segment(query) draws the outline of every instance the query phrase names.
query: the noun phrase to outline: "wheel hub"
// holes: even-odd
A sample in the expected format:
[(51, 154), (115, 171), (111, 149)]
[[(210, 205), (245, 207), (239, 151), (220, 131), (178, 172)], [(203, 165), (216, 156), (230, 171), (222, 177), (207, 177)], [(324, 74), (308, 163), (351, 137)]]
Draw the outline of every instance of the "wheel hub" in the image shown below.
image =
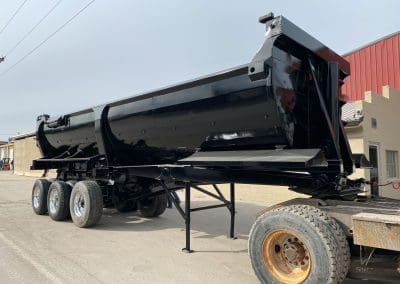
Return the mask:
[(34, 208), (39, 208), (39, 204), (40, 192), (40, 188), (36, 186), (33, 192), (33, 204)]
[(311, 270), (311, 262), (308, 249), (304, 243), (293, 232), (286, 230), (277, 230), (269, 233), (265, 236), (263, 243), (263, 258), (266, 269), (276, 278), (279, 283), (301, 283), (306, 280)]
[(56, 213), (58, 206), (59, 208), (60, 200), (59, 195), (57, 191), (53, 190), (51, 190), (49, 198), (49, 211), (54, 214), (55, 213)]
[(85, 201), (83, 196), (78, 194), (78, 195), (75, 196), (74, 201), (74, 212), (77, 217), (80, 217), (85, 214)]
[(304, 245), (296, 238), (293, 239), (289, 238), (284, 242), (283, 249), (283, 255), (288, 264), (296, 266), (305, 266), (308, 261), (308, 257)]

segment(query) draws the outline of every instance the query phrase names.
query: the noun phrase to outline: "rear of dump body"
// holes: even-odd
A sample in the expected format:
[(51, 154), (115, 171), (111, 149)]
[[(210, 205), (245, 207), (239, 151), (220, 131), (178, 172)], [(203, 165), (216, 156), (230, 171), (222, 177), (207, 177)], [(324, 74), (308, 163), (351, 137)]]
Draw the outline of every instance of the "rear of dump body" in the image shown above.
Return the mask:
[[(193, 154), (197, 151), (225, 151), (279, 149), (320, 149), (330, 164), (325, 167), (332, 172), (332, 176), (345, 172), (350, 175), (354, 169), (349, 147), (341, 125), (339, 113), (340, 83), (349, 72), (349, 66), (346, 61), (283, 17), (275, 17), (265, 22), (267, 29), (266, 40), (249, 64), (169, 87), (122, 100), (62, 116), (54, 120), (44, 116), (38, 118), (37, 140), (44, 158), (48, 159), (71, 158), (84, 158), (100, 156), (105, 158), (108, 166), (148, 165), (174, 163)], [(49, 165), (34, 161), (32, 169), (47, 169)], [(334, 81), (334, 85), (326, 83)]]

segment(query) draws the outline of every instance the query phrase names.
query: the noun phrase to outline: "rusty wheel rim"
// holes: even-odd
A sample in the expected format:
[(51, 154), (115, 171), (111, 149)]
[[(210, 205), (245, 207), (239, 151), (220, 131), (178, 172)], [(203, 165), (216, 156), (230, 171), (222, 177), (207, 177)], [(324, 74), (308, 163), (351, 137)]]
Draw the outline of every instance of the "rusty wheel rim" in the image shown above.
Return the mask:
[(311, 260), (308, 248), (301, 239), (297, 237), (295, 233), (287, 230), (276, 230), (268, 233), (264, 238), (262, 247), (263, 251), (263, 257), (264, 263), (267, 269), (278, 282), (283, 283), (291, 284), (304, 282), (307, 278), (311, 269)]

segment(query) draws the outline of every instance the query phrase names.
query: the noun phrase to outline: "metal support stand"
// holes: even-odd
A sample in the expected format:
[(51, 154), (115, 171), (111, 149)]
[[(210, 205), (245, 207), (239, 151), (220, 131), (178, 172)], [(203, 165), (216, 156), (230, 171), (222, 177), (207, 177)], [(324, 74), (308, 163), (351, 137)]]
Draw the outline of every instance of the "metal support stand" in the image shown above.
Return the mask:
[(235, 226), (235, 187), (234, 183), (231, 183), (230, 186), (230, 204), (229, 208), (231, 216), (230, 231), (230, 238), (235, 239), (236, 239), (234, 232)]
[[(179, 213), (185, 221), (185, 234), (186, 244), (182, 251), (186, 253), (190, 253), (195, 252), (191, 249), (190, 238), (190, 234), (191, 212), (211, 209), (225, 207), (229, 210), (230, 214), (230, 230), (229, 237), (232, 239), (236, 239), (234, 232), (235, 228), (235, 188), (234, 183), (230, 183), (230, 200), (228, 201), (216, 185), (212, 184), (217, 194), (208, 191), (195, 184), (185, 183), (185, 206), (184, 211), (178, 202), (172, 196), (171, 191), (177, 189), (169, 189), (166, 184), (161, 180), (160, 183), (167, 196), (171, 199)], [(222, 202), (222, 203), (213, 205), (191, 208), (191, 188), (199, 191)]]
[(190, 192), (191, 188), (190, 187), (190, 183), (186, 183), (185, 186), (185, 218), (184, 216), (186, 228), (185, 232), (186, 236), (186, 244), (185, 248), (182, 249), (183, 252), (188, 253), (192, 253), (193, 251), (190, 247), (190, 227), (191, 215), (190, 217), (191, 210), (190, 205), (191, 199)]

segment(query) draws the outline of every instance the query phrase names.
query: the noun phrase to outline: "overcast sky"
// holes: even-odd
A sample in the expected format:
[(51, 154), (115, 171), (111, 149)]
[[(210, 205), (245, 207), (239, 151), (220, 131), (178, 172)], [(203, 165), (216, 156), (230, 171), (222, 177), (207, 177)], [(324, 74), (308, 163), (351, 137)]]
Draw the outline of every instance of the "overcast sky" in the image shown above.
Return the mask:
[[(400, 30), (400, 1), (344, 1), (340, 0), (328, 1), (232, 1), (200, 0), (196, 1), (178, 0), (159, 1), (97, 0), (65, 28), (9, 72), (0, 77), (0, 141), (9, 136), (34, 130), (37, 114), (59, 115), (185, 80), (249, 62), (264, 39), (264, 27), (257, 22), (258, 17), (270, 11), (283, 15), (340, 54), (344, 53), (386, 35)], [(1, 74), (66, 21), (90, 0), (64, 0), (53, 12), (0, 66)], [(0, 56), (5, 54), (58, 0), (29, 0), (0, 36)], [(23, 0), (0, 0), (0, 30)]]

